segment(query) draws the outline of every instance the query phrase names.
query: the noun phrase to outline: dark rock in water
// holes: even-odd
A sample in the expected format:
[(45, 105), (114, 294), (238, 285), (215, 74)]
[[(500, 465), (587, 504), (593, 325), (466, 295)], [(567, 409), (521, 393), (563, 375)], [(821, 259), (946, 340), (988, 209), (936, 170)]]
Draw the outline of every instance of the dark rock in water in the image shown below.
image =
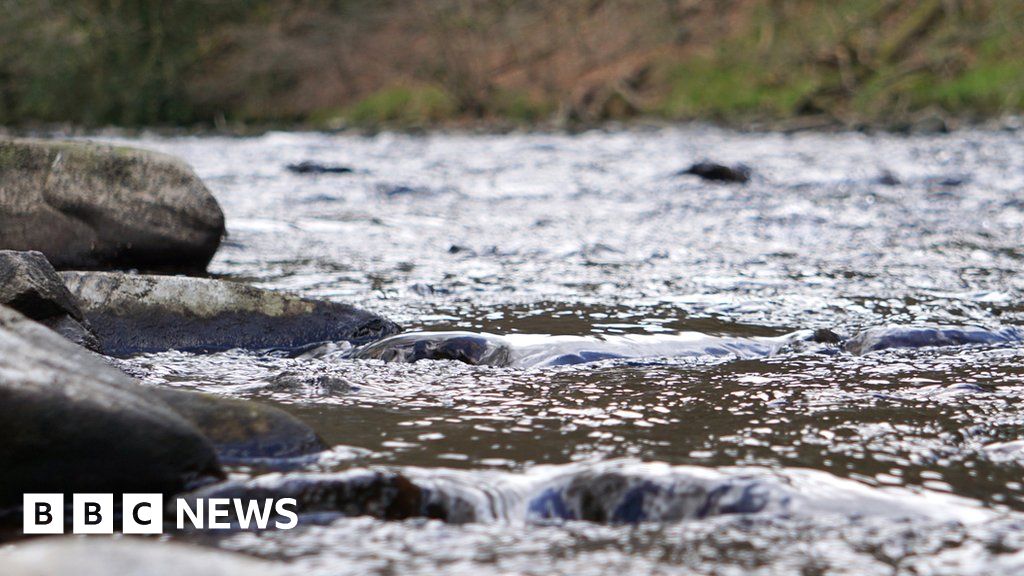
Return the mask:
[(284, 293), (260, 289), (236, 282), (184, 277), (135, 275), (117, 273), (65, 272), (62, 277), (98, 336), (107, 354), (120, 355), (168, 350), (211, 351), (235, 348), (256, 349), (293, 349), (317, 342), (346, 341), (359, 345), (399, 332), (399, 326), (382, 317), (345, 304), (307, 299)]
[(863, 331), (846, 341), (844, 348), (852, 354), (865, 354), (870, 352), (895, 348), (911, 348), (949, 346), (972, 344), (998, 344), (1024, 341), (1024, 330), (1014, 327), (1010, 327), (992, 330), (979, 327), (961, 326), (893, 326), (873, 328)]
[(625, 358), (619, 354), (594, 351), (580, 351), (561, 355), (549, 361), (546, 365), (553, 366), (565, 366), (614, 359)]
[(286, 169), (291, 172), (299, 174), (340, 174), (351, 173), (355, 170), (349, 167), (340, 165), (330, 165), (322, 164), (311, 161), (305, 161), (286, 165)]
[(251, 401), (219, 397), (197, 392), (158, 387), (153, 387), (146, 390), (162, 400), (176, 412), (192, 423), (212, 442), (222, 462), (229, 463), (258, 459), (292, 458), (322, 451), (328, 449), (322, 439), (308, 426), (283, 410)]
[(411, 468), (393, 469), (353, 469), (336, 473), (274, 473), (247, 480), (223, 482), (180, 496), (191, 504), (200, 498), (232, 498), (261, 502), (271, 499), (295, 498), (300, 522), (332, 520), (332, 515), (359, 516), (396, 520), (418, 517), (434, 518), (453, 524), (496, 521), (542, 523), (580, 520), (605, 524), (637, 524), (645, 522), (676, 522), (730, 515), (813, 516), (837, 514), (849, 517), (880, 516), (902, 518), (945, 514), (928, 499), (907, 493), (872, 492), (861, 484), (815, 470), (791, 470), (783, 474), (763, 468), (725, 469), (690, 466), (672, 466), (656, 463), (606, 462), (547, 466), (521, 472)]
[(953, 176), (944, 176), (926, 179), (926, 183), (933, 186), (945, 188), (954, 188), (962, 186), (969, 181), (969, 177), (952, 175)]
[(457, 245), (454, 244), (449, 246), (448, 251), (449, 254), (457, 254), (476, 255), (475, 251), (470, 248), (465, 246)]
[(0, 248), (24, 251), (35, 250), (42, 252), (56, 268), (162, 268), (203, 271), (215, 252), (225, 231), (223, 214), (217, 202), (193, 171), (178, 159), (153, 152), (82, 142), (26, 140), (0, 140)]
[(104, 538), (100, 537), (78, 538), (69, 536), (38, 539), (0, 550), (0, 561), (4, 576), (225, 576), (233, 575), (256, 576), (279, 576), (287, 573), (281, 565), (211, 548), (139, 538)]
[(618, 524), (651, 521), (676, 521), (728, 514), (750, 514), (760, 512), (766, 508), (773, 497), (780, 501), (785, 501), (785, 495), (774, 495), (768, 485), (752, 479), (718, 479), (710, 481), (695, 477), (666, 480), (630, 475), (614, 471), (588, 472), (573, 477), (567, 485), (548, 488), (529, 503), (528, 512), (534, 520), (584, 520), (593, 522)]
[(817, 343), (828, 344), (840, 344), (842, 341), (842, 337), (832, 330), (825, 328), (816, 329), (811, 335), (810, 341)]
[(72, 341), (95, 351), (100, 351), (99, 342), (91, 330), (76, 302), (55, 270), (40, 252), (23, 252), (0, 250), (0, 305), (5, 305), (61, 334)]
[(883, 170), (880, 175), (876, 178), (875, 182), (882, 185), (887, 186), (897, 186), (901, 184), (901, 181), (894, 173), (889, 170)]
[(554, 336), (517, 333), (505, 336), (459, 331), (411, 332), (396, 335), (350, 350), (346, 356), (356, 359), (374, 359), (389, 362), (415, 362), (423, 360), (452, 360), (474, 365), (526, 368), (561, 366), (615, 359), (671, 357), (745, 358), (763, 357), (781, 351), (807, 348), (804, 344), (814, 335), (809, 331), (800, 331), (774, 338), (721, 337), (693, 332), (661, 335), (583, 336)]
[(389, 337), (351, 351), (351, 357), (358, 359), (375, 359), (390, 362), (416, 362), (422, 360), (453, 360), (473, 365), (506, 366), (510, 361), (510, 348), (501, 337), (481, 333), (459, 332), (413, 332)]
[(295, 498), (297, 502), (295, 510), (299, 513), (333, 512), (346, 516), (370, 516), (382, 519), (397, 520), (423, 516), (444, 519), (443, 511), (429, 509), (424, 491), (403, 474), (385, 470), (358, 469), (334, 474), (320, 473), (271, 474), (250, 480), (225, 482), (200, 489), (181, 497), (190, 502), (200, 498), (233, 498), (262, 501), (266, 499)]
[(704, 161), (693, 164), (690, 168), (678, 173), (681, 174), (695, 175), (705, 180), (736, 183), (745, 183), (749, 181), (752, 175), (752, 171), (748, 166), (741, 164), (730, 166), (708, 161)]
[(107, 363), (104, 359), (7, 308), (0, 306), (0, 439), (0, 509), (19, 506), (25, 492), (177, 493), (193, 485), (222, 475), (214, 449), (198, 429), (132, 379)]
[(400, 184), (379, 184), (376, 189), (381, 193), (389, 197), (394, 197), (410, 195), (426, 195), (434, 193), (431, 189), (423, 186), (415, 186)]

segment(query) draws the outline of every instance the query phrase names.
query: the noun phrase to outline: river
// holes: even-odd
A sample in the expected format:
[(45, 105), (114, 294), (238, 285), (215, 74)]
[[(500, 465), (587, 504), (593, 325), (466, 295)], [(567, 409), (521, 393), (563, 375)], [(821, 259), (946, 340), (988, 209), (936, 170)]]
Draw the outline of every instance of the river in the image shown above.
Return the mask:
[[(295, 465), (294, 475), (369, 469), (397, 470), (468, 502), (466, 521), (318, 515), (287, 531), (180, 534), (173, 537), (285, 561), (300, 575), (415, 574), (1013, 574), (1024, 571), (1024, 351), (1019, 343), (895, 349), (865, 354), (796, 349), (761, 357), (677, 356), (605, 360), (569, 366), (497, 367), (428, 360), (407, 364), (324, 355), (297, 358), (238, 350), (206, 355), (171, 352), (128, 358), (124, 366), (150, 384), (181, 387), (272, 403), (310, 423), (334, 449)], [(145, 136), (112, 140), (181, 156), (195, 168), (224, 208), (229, 236), (209, 268), (212, 275), (354, 304), (385, 315), (411, 330), (611, 337), (694, 333), (757, 339), (824, 327), (843, 337), (877, 326), (944, 324), (997, 328), (1024, 325), (1024, 141), (1017, 132), (970, 130), (935, 136), (743, 133), (696, 126), (561, 134), (374, 134), (271, 133), (251, 138)], [(754, 175), (748, 184), (712, 183), (678, 172), (701, 159), (750, 165)], [(538, 502), (553, 485), (578, 494), (576, 514), (554, 514)], [(293, 174), (284, 165), (307, 160), (351, 166), (348, 174)], [(688, 508), (687, 494), (724, 487), (715, 510)], [(639, 508), (614, 500), (637, 486), (646, 495)], [(232, 468), (232, 477), (244, 479), (267, 471), (252, 466)]]

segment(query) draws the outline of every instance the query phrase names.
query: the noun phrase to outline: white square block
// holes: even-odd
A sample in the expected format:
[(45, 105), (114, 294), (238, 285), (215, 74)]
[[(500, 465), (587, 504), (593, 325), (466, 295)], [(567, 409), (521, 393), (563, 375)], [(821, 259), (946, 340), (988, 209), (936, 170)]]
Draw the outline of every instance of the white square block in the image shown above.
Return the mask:
[(26, 493), (23, 497), (23, 534), (64, 534), (64, 499), (63, 494), (55, 493)]
[(72, 520), (73, 532), (77, 534), (114, 534), (114, 524), (113, 520), (114, 512), (113, 494), (73, 494)]
[(163, 530), (163, 496), (159, 494), (150, 494), (141, 493), (137, 494), (124, 494), (122, 498), (122, 533), (127, 534), (161, 534)]

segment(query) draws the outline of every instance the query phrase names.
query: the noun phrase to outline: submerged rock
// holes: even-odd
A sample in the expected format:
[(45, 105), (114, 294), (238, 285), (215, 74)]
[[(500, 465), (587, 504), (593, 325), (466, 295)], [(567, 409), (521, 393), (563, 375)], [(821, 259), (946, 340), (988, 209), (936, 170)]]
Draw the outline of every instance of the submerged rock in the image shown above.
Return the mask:
[(845, 342), (844, 347), (850, 353), (859, 355), (871, 352), (895, 348), (912, 348), (949, 346), (975, 344), (997, 344), (1017, 342), (1024, 340), (1024, 331), (1015, 327), (1008, 327), (997, 329), (990, 329), (968, 326), (891, 326), (872, 328), (862, 331)]
[(197, 392), (158, 387), (151, 387), (147, 391), (162, 400), (176, 412), (195, 425), (213, 444), (222, 462), (227, 463), (257, 459), (291, 458), (319, 452), (328, 449), (322, 439), (307, 425), (280, 409), (250, 401), (219, 397)]
[(337, 174), (352, 173), (353, 169), (347, 166), (337, 165), (330, 165), (322, 164), (311, 161), (305, 161), (286, 165), (286, 169), (291, 172), (299, 174)]
[(988, 513), (974, 508), (973, 503), (952, 497), (914, 494), (898, 489), (879, 490), (816, 470), (792, 469), (781, 472), (764, 468), (720, 468), (625, 461), (608, 461), (597, 463), (536, 466), (524, 472), (404, 467), (397, 469), (354, 469), (336, 473), (274, 473), (247, 480), (222, 482), (180, 497), (192, 501), (198, 498), (233, 498), (261, 502), (271, 499), (295, 498), (300, 526), (308, 517), (331, 513), (346, 516), (366, 515), (391, 521), (423, 516), (455, 524), (477, 522), (551, 523), (570, 520), (609, 524), (637, 524), (645, 522), (675, 522), (733, 515), (793, 516), (802, 515), (816, 517), (829, 514), (850, 517), (876, 516), (897, 518), (918, 517), (954, 518), (987, 517)]
[(0, 250), (0, 305), (5, 305), (61, 334), (73, 342), (96, 351), (100, 350), (98, 340), (91, 330), (76, 302), (61, 279), (42, 253), (34, 251), (24, 252)]
[(116, 355), (163, 351), (171, 349), (191, 351), (214, 351), (234, 348), (257, 349), (295, 349), (319, 342), (340, 341), (363, 344), (397, 333), (400, 327), (385, 318), (342, 303), (307, 299), (285, 293), (260, 289), (236, 282), (184, 277), (136, 275), (95, 272), (64, 272), (62, 277), (98, 336), (106, 353)]
[(897, 186), (902, 184), (902, 182), (898, 176), (891, 171), (886, 169), (881, 171), (877, 178), (875, 180), (876, 183), (886, 186)]
[(511, 346), (503, 337), (484, 333), (456, 332), (414, 332), (393, 336), (364, 346), (351, 352), (351, 357), (358, 359), (375, 359), (387, 362), (397, 362), (410, 363), (422, 360), (453, 360), (472, 365), (482, 365), (505, 366), (511, 364)]
[(724, 477), (706, 478), (696, 474), (664, 478), (655, 475), (647, 476), (614, 470), (585, 471), (572, 477), (566, 484), (549, 488), (529, 502), (528, 514), (532, 520), (584, 520), (598, 523), (631, 524), (648, 521), (678, 521), (730, 514), (752, 514), (764, 511), (771, 505), (782, 509), (789, 504), (789, 495), (777, 486), (754, 478), (738, 477), (734, 478)]
[[(858, 355), (885, 349), (947, 346), (973, 344), (1004, 344), (1024, 341), (1024, 329), (1013, 327), (993, 329), (965, 326), (893, 326), (868, 329), (848, 339), (829, 329), (801, 330), (775, 337), (737, 337), (717, 336), (694, 332), (654, 335), (560, 336), (520, 334), (501, 335), (466, 332), (412, 332), (395, 335), (348, 351), (346, 357), (409, 363), (424, 360), (452, 360), (474, 365), (526, 368), (572, 365), (613, 359), (700, 358), (722, 358), (745, 359), (765, 357), (780, 353), (836, 353), (842, 350)], [(308, 356), (317, 357), (315, 349)], [(324, 356), (332, 351), (324, 349)]]
[(25, 492), (113, 492), (148, 492), (173, 493), (222, 474), (213, 447), (197, 429), (163, 402), (145, 392), (145, 388), (91, 352), (7, 308), (0, 306), (0, 471), (0, 509), (19, 506)]
[(56, 268), (172, 268), (203, 271), (215, 252), (225, 231), (223, 214), (217, 202), (193, 171), (179, 159), (152, 152), (85, 142), (26, 140), (0, 140), (0, 248), (41, 251)]
[(287, 498), (294, 498), (298, 504), (295, 509), (299, 514), (331, 512), (347, 516), (370, 516), (391, 521), (423, 516), (445, 519), (444, 510), (433, 510), (426, 505), (426, 494), (405, 475), (386, 470), (358, 469), (337, 473), (315, 473), (269, 474), (249, 480), (223, 482), (203, 488), (181, 497), (191, 502), (201, 498), (237, 498), (245, 501)]
[(749, 181), (752, 175), (752, 170), (747, 166), (743, 164), (739, 164), (731, 166), (708, 161), (702, 161), (692, 165), (687, 169), (678, 173), (681, 175), (695, 175), (705, 180), (713, 181), (737, 183), (745, 183)]
[(822, 332), (800, 331), (777, 337), (746, 338), (714, 336), (696, 332), (684, 332), (670, 335), (558, 336), (519, 334), (500, 335), (454, 331), (450, 332), (410, 332), (389, 337), (352, 350), (348, 356), (357, 359), (375, 359), (391, 362), (416, 362), (422, 360), (453, 360), (469, 364), (526, 368), (569, 365), (613, 359), (666, 357), (749, 358), (761, 357), (808, 342), (821, 343)]
[(51, 537), (18, 544), (0, 549), (0, 562), (5, 576), (230, 576), (238, 575), (253, 576), (274, 576), (285, 573), (280, 565), (250, 558), (230, 552), (171, 542), (162, 542), (140, 538), (105, 538)]

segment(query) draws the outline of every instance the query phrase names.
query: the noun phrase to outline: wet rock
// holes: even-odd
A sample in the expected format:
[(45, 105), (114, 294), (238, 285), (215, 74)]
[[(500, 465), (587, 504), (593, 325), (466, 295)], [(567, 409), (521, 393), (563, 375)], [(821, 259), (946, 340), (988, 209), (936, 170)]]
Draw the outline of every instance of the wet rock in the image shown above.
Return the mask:
[(212, 351), (235, 348), (256, 349), (294, 349), (318, 342), (345, 341), (355, 344), (363, 344), (399, 332), (399, 327), (387, 319), (342, 303), (307, 299), (284, 293), (260, 289), (236, 282), (183, 277), (135, 275), (95, 272), (64, 272), (62, 277), (79, 304), (108, 354), (121, 355), (169, 350)]
[(658, 335), (555, 336), (517, 333), (501, 336), (493, 334), (456, 331), (446, 332), (411, 332), (392, 336), (352, 350), (347, 356), (357, 359), (374, 359), (389, 362), (416, 362), (422, 360), (453, 360), (472, 365), (529, 368), (571, 365), (612, 359), (674, 357), (707, 358), (755, 358), (767, 356), (783, 350), (804, 349), (813, 336), (812, 331), (800, 331), (777, 337), (720, 337), (694, 332)]
[(221, 474), (213, 446), (202, 436), (198, 429), (157, 398), (146, 393), (146, 389), (95, 354), (64, 339), (48, 329), (7, 308), (0, 306), (0, 470), (0, 509), (19, 506), (25, 492), (146, 492), (175, 493)]
[(0, 140), (0, 248), (24, 251), (35, 250), (42, 252), (56, 268), (170, 268), (203, 271), (215, 252), (224, 233), (224, 216), (215, 199), (191, 169), (178, 159), (153, 152), (82, 142), (27, 140)]
[(546, 481), (546, 486), (527, 502), (527, 521), (580, 520), (611, 524), (634, 524), (644, 522), (674, 522), (730, 515), (760, 515), (772, 517), (819, 517), (837, 515), (849, 518), (884, 517), (895, 519), (914, 518), (985, 518), (989, 513), (975, 510), (971, 502), (950, 497), (941, 506), (932, 501), (936, 496), (927, 497), (897, 489), (876, 490), (850, 480), (838, 478), (825, 472), (807, 469), (790, 469), (781, 473), (761, 468), (729, 469), (688, 466), (670, 466), (658, 463), (600, 463), (577, 468), (565, 467), (568, 472)]
[(774, 495), (767, 484), (752, 479), (706, 480), (699, 477), (669, 480), (624, 474), (616, 471), (585, 472), (573, 477), (566, 486), (549, 488), (529, 503), (529, 513), (534, 520), (583, 520), (600, 523), (631, 524), (648, 521), (680, 521), (686, 519), (697, 519), (726, 514), (753, 514), (765, 510), (773, 496), (782, 499), (786, 497)]
[(881, 185), (888, 186), (897, 186), (902, 183), (898, 176), (895, 175), (892, 171), (888, 170), (883, 170), (880, 174), (876, 179), (875, 182)]
[(813, 331), (810, 336), (809, 341), (816, 343), (829, 344), (840, 344), (842, 340), (842, 337), (831, 329), (824, 328), (820, 328)]
[(431, 195), (433, 192), (430, 188), (422, 186), (414, 186), (402, 184), (379, 184), (376, 189), (382, 194), (389, 197), (395, 197), (413, 195)]
[(294, 498), (297, 503), (295, 510), (300, 514), (331, 512), (347, 516), (370, 516), (382, 519), (395, 520), (424, 516), (444, 519), (444, 510), (429, 508), (425, 492), (403, 474), (385, 470), (357, 469), (339, 473), (325, 474), (301, 473), (284, 474), (274, 473), (243, 481), (230, 481), (206, 487), (181, 497), (190, 502), (200, 498), (238, 498), (244, 501), (289, 498)]
[(845, 342), (844, 348), (852, 354), (859, 355), (871, 352), (895, 348), (912, 348), (950, 346), (974, 344), (998, 344), (1024, 341), (1024, 331), (1015, 327), (1009, 327), (998, 329), (989, 329), (967, 326), (891, 326), (871, 328), (857, 334)]
[(752, 175), (752, 170), (747, 166), (742, 164), (738, 164), (731, 166), (708, 161), (701, 161), (680, 172), (679, 175), (695, 175), (705, 180), (722, 182), (739, 183), (745, 183), (749, 181)]
[(99, 342), (91, 330), (76, 302), (61, 279), (42, 253), (34, 251), (24, 252), (0, 250), (0, 304), (5, 305), (61, 334), (72, 341), (95, 351), (100, 351)]
[(472, 249), (468, 247), (460, 245), (453, 244), (449, 246), (447, 252), (450, 254), (463, 254), (471, 256), (475, 256), (476, 252)]
[(274, 473), (247, 480), (230, 481), (206, 487), (180, 497), (192, 502), (199, 498), (233, 498), (261, 502), (268, 499), (295, 498), (301, 523), (329, 519), (331, 514), (397, 520), (423, 516), (455, 524), (477, 522), (549, 523), (570, 520), (609, 524), (637, 524), (645, 522), (675, 522), (731, 515), (761, 515), (773, 517), (840, 515), (846, 517), (884, 516), (893, 518), (926, 517), (946, 518), (964, 513), (962, 506), (972, 504), (949, 499), (940, 507), (930, 498), (898, 490), (878, 490), (816, 470), (788, 470), (782, 473), (763, 468), (729, 469), (620, 461), (595, 463), (541, 466), (522, 472), (510, 472), (407, 467), (399, 469), (353, 469), (337, 473)]
[[(285, 370), (268, 378), (266, 385), (261, 388), (264, 392), (283, 392), (317, 397), (346, 395), (360, 388), (340, 375), (331, 374), (321, 366), (315, 366), (303, 365), (301, 370)], [(327, 357), (334, 353), (335, 344), (328, 343), (317, 349), (308, 351), (297, 357), (305, 360)]]
[(355, 170), (347, 166), (322, 164), (311, 161), (302, 161), (304, 162), (294, 163), (286, 165), (286, 169), (291, 172), (298, 174), (342, 174), (351, 173)]
[(162, 400), (176, 412), (193, 424), (211, 441), (223, 463), (232, 463), (257, 459), (293, 458), (326, 450), (327, 446), (319, 436), (308, 426), (283, 410), (251, 401), (219, 397), (201, 393), (161, 387), (153, 387), (146, 390)]
[(162, 542), (140, 538), (103, 538), (51, 537), (18, 544), (0, 550), (0, 562), (5, 576), (229, 576), (237, 575), (254, 576), (274, 576), (286, 573), (280, 565), (243, 556), (235, 553), (172, 542)]
[(369, 344), (352, 351), (351, 357), (358, 359), (374, 359), (389, 362), (402, 362), (409, 363), (424, 360), (452, 360), (474, 365), (509, 366), (511, 350), (502, 337), (481, 333), (459, 332), (414, 332), (394, 336)]
[(943, 188), (956, 188), (962, 186), (967, 183), (971, 179), (967, 176), (948, 175), (950, 176), (940, 176), (927, 179), (926, 182), (929, 186)]

